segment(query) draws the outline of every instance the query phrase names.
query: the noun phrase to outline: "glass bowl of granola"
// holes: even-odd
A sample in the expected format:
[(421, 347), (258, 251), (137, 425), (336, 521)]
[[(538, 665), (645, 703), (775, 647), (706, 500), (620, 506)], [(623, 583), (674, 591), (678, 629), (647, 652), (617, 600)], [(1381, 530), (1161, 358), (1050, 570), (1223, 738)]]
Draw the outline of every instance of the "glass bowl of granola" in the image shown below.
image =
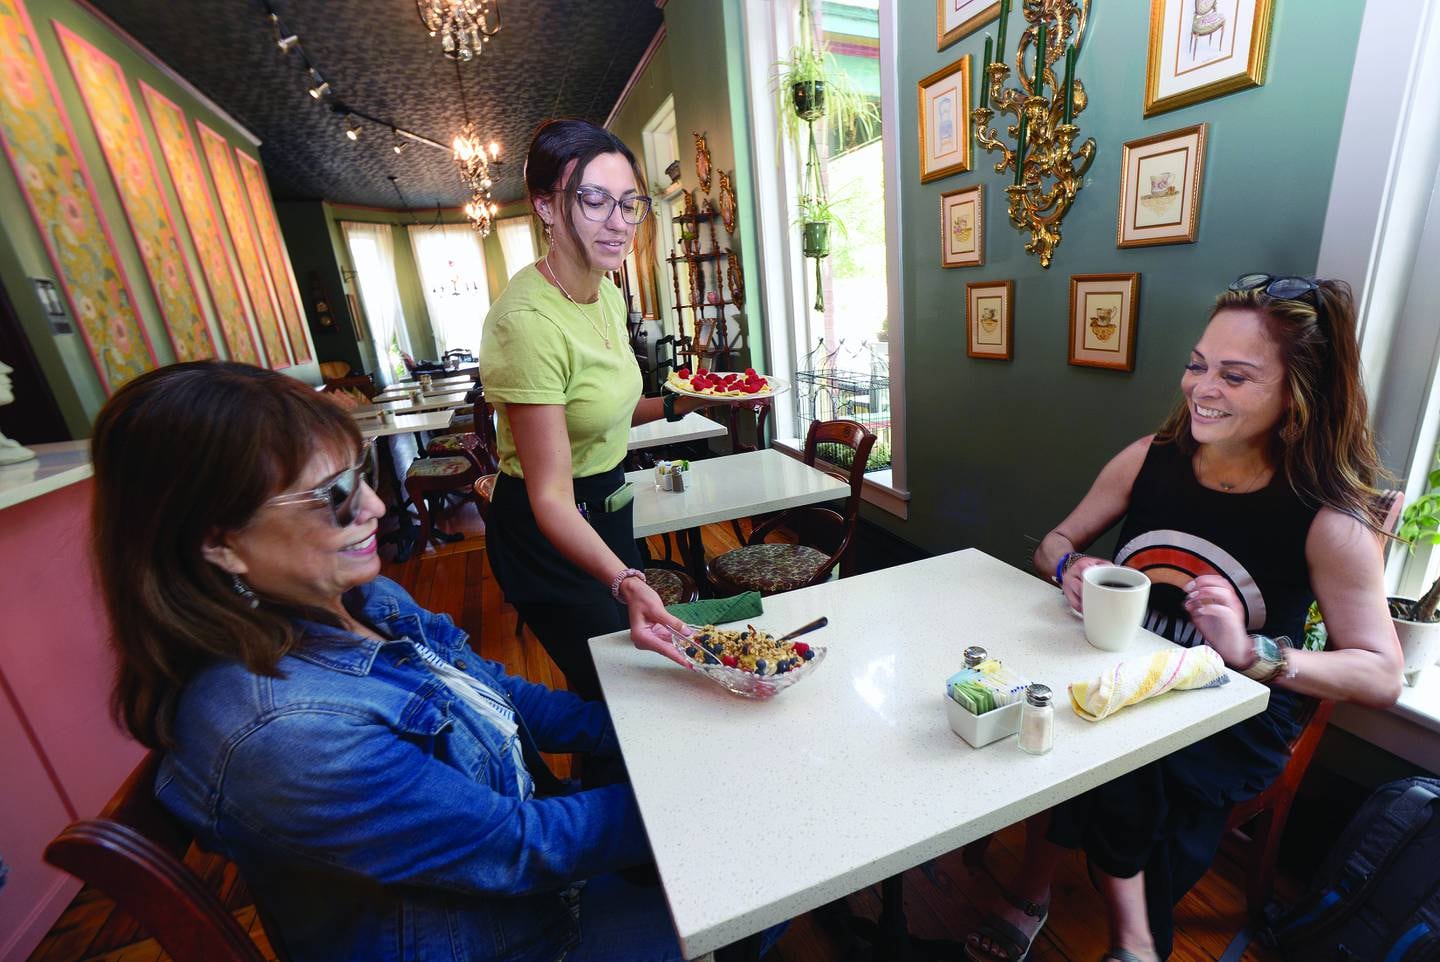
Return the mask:
[(798, 641), (780, 641), (750, 624), (741, 629), (724, 629), (713, 625), (691, 626), (692, 634), (688, 638), (672, 630), (672, 642), (687, 658), (690, 668), (734, 694), (749, 698), (767, 699), (793, 685), (812, 672), (825, 657), (827, 648)]

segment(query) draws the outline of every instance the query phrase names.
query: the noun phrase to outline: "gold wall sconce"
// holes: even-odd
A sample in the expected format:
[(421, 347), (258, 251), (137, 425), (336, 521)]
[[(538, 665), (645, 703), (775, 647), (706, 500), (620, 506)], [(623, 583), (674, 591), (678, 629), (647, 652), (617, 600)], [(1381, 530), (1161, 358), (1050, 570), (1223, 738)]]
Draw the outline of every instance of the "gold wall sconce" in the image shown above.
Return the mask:
[[(987, 36), (979, 106), (972, 111), (977, 143), (988, 151), (1000, 151), (1001, 159), (993, 166), (998, 174), (1014, 169), (1014, 184), (1006, 187), (1011, 225), (1031, 236), (1024, 249), (1038, 257), (1042, 267), (1048, 268), (1061, 236), (1060, 224), (1083, 185), (1083, 178), (1094, 159), (1095, 141), (1090, 137), (1072, 151), (1079, 129), (1073, 120), (1089, 103), (1082, 83), (1074, 77), (1075, 60), (1084, 32), (1090, 0), (1021, 0), (1025, 26), (1015, 51), (1016, 88), (1004, 86), (1012, 71), (1004, 56), (1010, 0), (1002, 0), (997, 45)], [(1005, 127), (1015, 146), (1009, 148), (990, 123), (997, 114), (1014, 114), (1016, 122)], [(1025, 70), (1026, 50), (1033, 51), (1031, 71)], [(1062, 63), (1063, 77), (1057, 84), (1054, 66)]]

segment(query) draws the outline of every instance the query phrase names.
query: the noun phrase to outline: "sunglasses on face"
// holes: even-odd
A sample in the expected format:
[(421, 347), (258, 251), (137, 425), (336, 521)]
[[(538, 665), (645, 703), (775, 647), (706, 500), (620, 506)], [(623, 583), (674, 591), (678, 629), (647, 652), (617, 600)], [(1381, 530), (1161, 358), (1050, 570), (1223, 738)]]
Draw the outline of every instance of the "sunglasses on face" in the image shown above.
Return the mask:
[(1230, 291), (1241, 292), (1262, 289), (1267, 296), (1278, 299), (1291, 300), (1305, 299), (1308, 294), (1311, 303), (1318, 307), (1320, 302), (1318, 295), (1319, 285), (1312, 279), (1295, 276), (1278, 277), (1261, 273), (1242, 275), (1229, 285)]
[(364, 472), (373, 442), (367, 440), (362, 446), (356, 463), (342, 471), (324, 484), (309, 490), (276, 496), (267, 500), (265, 504), (278, 505), (320, 503), (327, 504), (337, 527), (347, 527), (353, 522), (356, 504), (361, 486), (364, 482)]
[(616, 198), (604, 190), (597, 187), (581, 187), (576, 192), (579, 199), (579, 209), (586, 219), (593, 222), (602, 222), (610, 218), (617, 205), (620, 208), (622, 219), (626, 224), (637, 225), (643, 222), (650, 212), (652, 201), (649, 196), (635, 194), (621, 198)]

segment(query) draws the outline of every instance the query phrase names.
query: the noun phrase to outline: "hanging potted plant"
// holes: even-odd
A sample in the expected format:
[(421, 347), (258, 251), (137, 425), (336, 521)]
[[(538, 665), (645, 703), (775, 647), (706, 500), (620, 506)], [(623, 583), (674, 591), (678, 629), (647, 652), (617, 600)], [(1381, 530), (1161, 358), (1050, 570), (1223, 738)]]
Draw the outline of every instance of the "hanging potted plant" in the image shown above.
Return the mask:
[(803, 256), (813, 258), (823, 258), (829, 256), (831, 227), (835, 226), (841, 234), (845, 235), (845, 228), (827, 199), (822, 196), (805, 196), (799, 202), (800, 213), (797, 222), (802, 231), (802, 248)]
[(786, 133), (803, 147), (799, 137), (801, 124), (811, 124), (828, 117), (841, 148), (853, 140), (869, 140), (880, 118), (877, 106), (864, 97), (841, 68), (826, 44), (816, 42), (810, 16), (810, 0), (802, 0), (800, 11), (800, 42), (792, 48), (787, 58), (775, 63), (774, 89), (780, 97), (779, 112)]
[[(1404, 655), (1406, 684), (1413, 685), (1422, 669), (1435, 662), (1440, 655), (1440, 577), (1416, 600), (1394, 597), (1388, 599), (1390, 612)], [(1440, 545), (1440, 467), (1430, 473), (1426, 493), (1402, 512), (1397, 538), (1408, 545), (1411, 553), (1418, 545)]]

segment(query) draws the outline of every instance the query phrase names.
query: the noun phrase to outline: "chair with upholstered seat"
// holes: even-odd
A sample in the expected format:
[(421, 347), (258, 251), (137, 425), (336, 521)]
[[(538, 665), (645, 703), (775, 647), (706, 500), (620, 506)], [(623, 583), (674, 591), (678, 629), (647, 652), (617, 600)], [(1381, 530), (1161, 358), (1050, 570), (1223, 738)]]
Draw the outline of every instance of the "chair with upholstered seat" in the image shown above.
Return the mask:
[(442, 457), (417, 457), (407, 470), (404, 485), (407, 495), (415, 505), (419, 516), (421, 531), (416, 544), (423, 546), (433, 540), (451, 542), (462, 540), (464, 534), (442, 532), (435, 526), (435, 516), (439, 509), (441, 497), (456, 494), (473, 501), (473, 485), (484, 473), (484, 467), (479, 457), (467, 450), (461, 450), (457, 455)]
[(498, 470), (498, 452), (493, 421), (493, 407), (485, 400), (482, 388), (477, 387), (466, 396), (473, 401), (473, 409), (468, 415), (468, 425), (458, 424), (452, 420), (452, 427), (462, 427), (466, 429), (432, 438), (426, 448), (430, 455), (439, 457), (452, 456), (468, 453), (473, 455), (484, 471), (491, 472)]
[[(797, 589), (825, 581), (838, 564), (842, 576), (853, 573), (854, 565), (851, 547), (858, 518), (865, 468), (876, 436), (856, 421), (841, 420), (811, 422), (804, 445), (803, 462), (847, 482), (850, 488), (843, 514), (829, 507), (807, 506), (790, 509), (756, 526), (745, 545), (716, 557), (708, 568), (719, 595), (754, 590), (768, 595)], [(798, 544), (766, 543), (765, 538), (780, 528), (797, 534)], [(834, 466), (835, 461), (850, 460), (848, 473)], [(829, 459), (820, 460), (821, 446)]]
[[(72, 823), (45, 847), (44, 860), (105, 894), (145, 929), (176, 962), (264, 962), (265, 957), (218, 898), (183, 860), (193, 839), (189, 831), (154, 799), (154, 782), (162, 753), (150, 752), (97, 817)], [(274, 955), (283, 962), (287, 957), (274, 926), (265, 926)]]

